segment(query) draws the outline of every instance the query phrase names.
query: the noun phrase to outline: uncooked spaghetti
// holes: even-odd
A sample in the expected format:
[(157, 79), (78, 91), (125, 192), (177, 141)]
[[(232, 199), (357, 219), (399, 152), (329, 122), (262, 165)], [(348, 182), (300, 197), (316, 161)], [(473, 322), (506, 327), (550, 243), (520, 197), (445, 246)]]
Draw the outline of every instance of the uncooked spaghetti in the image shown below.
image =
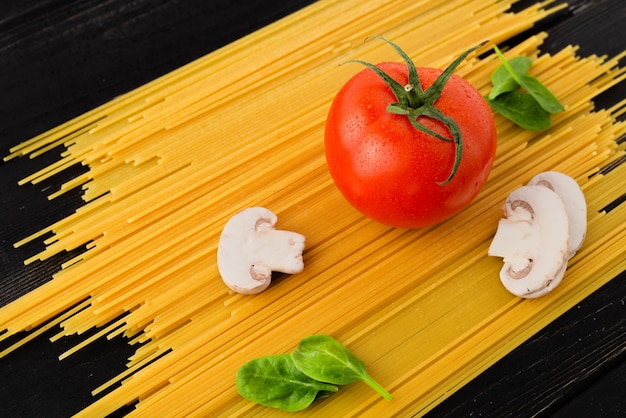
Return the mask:
[[(437, 226), (419, 230), (392, 229), (365, 219), (345, 203), (326, 172), (322, 138), (325, 116), (333, 96), (356, 68), (336, 64), (355, 58), (377, 63), (395, 56), (383, 42), (362, 42), (369, 34), (380, 34), (402, 46), (417, 64), (443, 68), (463, 50), (484, 40), (500, 45), (554, 11), (540, 4), (514, 14), (507, 12), (511, 2), (475, 0), (386, 2), (349, 0), (340, 2), (321, 1), (14, 148), (8, 158), (40, 154), (61, 144), (67, 149), (58, 162), (24, 179), (24, 183), (46, 180), (78, 162), (89, 167), (87, 172), (62, 185), (52, 199), (73, 188), (82, 187), (85, 204), (71, 215), (17, 244), (43, 239), (47, 248), (26, 261), (31, 263), (87, 245), (87, 250), (63, 265), (53, 279), (0, 310), (1, 339), (29, 329), (33, 333), (1, 354), (15, 349), (46, 329), (60, 326), (56, 339), (98, 328), (97, 333), (61, 356), (68, 356), (95, 338), (126, 338), (138, 347), (125, 372), (94, 389), (94, 394), (105, 394), (77, 416), (101, 416), (137, 401), (134, 416), (224, 416), (277, 414), (239, 398), (234, 387), (235, 370), (252, 357), (291, 350), (303, 336), (321, 332), (334, 335), (367, 363), (369, 372), (395, 396), (392, 402), (383, 401), (364, 385), (353, 384), (315, 406), (307, 413), (330, 416), (412, 414), (428, 410), (573, 305), (625, 269), (625, 205), (601, 211), (622, 195), (626, 164), (602, 171), (625, 154), (617, 140), (626, 133), (626, 125), (616, 119), (624, 112), (624, 102), (609, 110), (594, 110), (592, 99), (625, 78), (617, 63), (620, 58), (578, 57), (573, 46), (551, 56), (538, 52), (546, 33), (533, 36), (505, 51), (507, 56), (525, 55), (533, 58), (532, 74), (547, 84), (567, 109), (553, 117), (553, 126), (546, 132), (523, 131), (498, 116), (499, 150), (491, 178), (475, 202), (460, 214)], [(541, 171), (560, 170), (576, 179), (585, 193), (589, 210), (588, 237), (572, 261), (562, 284), (553, 293), (536, 300), (522, 300), (509, 294), (499, 283), (500, 260), (485, 255), (506, 195)], [(233, 213), (256, 204), (267, 207), (279, 215), (280, 227), (307, 235), (304, 273), (278, 279), (266, 292), (252, 297), (234, 294), (222, 283), (216, 268), (216, 249), (222, 226)], [(457, 72), (485, 94), (499, 59), (485, 47), (461, 65)]]

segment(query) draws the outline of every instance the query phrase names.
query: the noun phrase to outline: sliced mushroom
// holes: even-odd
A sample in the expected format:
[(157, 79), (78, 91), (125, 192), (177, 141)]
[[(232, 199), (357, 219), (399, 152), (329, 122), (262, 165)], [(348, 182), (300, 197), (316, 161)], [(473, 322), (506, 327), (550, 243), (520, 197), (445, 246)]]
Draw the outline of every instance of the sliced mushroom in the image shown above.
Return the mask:
[(575, 180), (569, 176), (560, 172), (551, 171), (537, 174), (529, 183), (529, 185), (539, 185), (547, 187), (554, 191), (560, 197), (564, 204), (570, 221), (569, 228), (569, 235), (568, 258), (572, 258), (582, 245), (586, 235), (587, 223), (587, 211), (585, 197), (582, 191)]
[(534, 185), (521, 187), (510, 194), (505, 203), (505, 218), (499, 221), (498, 228), (488, 251), (489, 256), (503, 257), (504, 264), (500, 273), (500, 278), (505, 288), (515, 295), (527, 298), (538, 297), (550, 291), (559, 284), (566, 270), (568, 255), (569, 220), (563, 201), (555, 192), (546, 187)]
[(278, 218), (274, 213), (264, 207), (253, 207), (241, 211), (234, 215), (226, 224), (221, 235), (217, 253), (218, 268), (221, 276), (226, 285), (236, 292), (246, 294), (260, 293), (270, 285), (271, 277), (273, 271), (291, 274), (300, 273), (304, 267), (302, 254), (305, 244), (305, 237), (298, 233), (274, 229)]
[(528, 299), (533, 298), (537, 298), (545, 295), (555, 289), (561, 282), (567, 268), (567, 262), (565, 262), (562, 267), (560, 271), (555, 275), (555, 279), (545, 286), (533, 292), (526, 294), (524, 297)]

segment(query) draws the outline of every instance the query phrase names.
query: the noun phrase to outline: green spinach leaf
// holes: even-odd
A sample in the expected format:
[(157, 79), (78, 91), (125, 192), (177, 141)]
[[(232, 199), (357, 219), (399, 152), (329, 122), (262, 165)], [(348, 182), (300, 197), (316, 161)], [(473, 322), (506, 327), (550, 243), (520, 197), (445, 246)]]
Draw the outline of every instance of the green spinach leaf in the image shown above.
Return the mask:
[(517, 57), (507, 60), (497, 46), (493, 48), (503, 64), (493, 72), (491, 79), (493, 85), (492, 90), (486, 98), (492, 108), (524, 129), (533, 130), (541, 130), (549, 128), (551, 124), (550, 114), (563, 111), (564, 107), (552, 93), (535, 77), (528, 74), (532, 61), (526, 57)]
[[(504, 65), (501, 65), (492, 73), (491, 80), (493, 87), (489, 95), (489, 99), (494, 99), (499, 95), (508, 92), (514, 91), (519, 89), (520, 85)], [(523, 75), (527, 74), (532, 64), (532, 60), (527, 57), (520, 56), (512, 58), (508, 61), (509, 65), (514, 71), (517, 74)]]
[(321, 382), (310, 377), (300, 371), (295, 365), (289, 354), (279, 354), (254, 359), (243, 365), (238, 371), (236, 377), (236, 388), (241, 396), (256, 403), (290, 412), (298, 411), (306, 408), (318, 397), (326, 397), (331, 392), (336, 392), (339, 388), (335, 385)]
[(549, 113), (557, 113), (562, 111), (565, 109), (555, 96), (535, 77), (528, 75), (524, 75), (519, 78), (520, 86), (528, 92), (537, 102), (543, 109)]
[(296, 367), (308, 376), (314, 379), (339, 385), (349, 384), (357, 380), (362, 380), (387, 400), (391, 400), (392, 396), (367, 373), (364, 362), (358, 358), (342, 344), (329, 335), (314, 335), (302, 339), (296, 349), (292, 352), (291, 356)]
[(531, 130), (543, 130), (549, 128), (551, 124), (550, 115), (537, 102), (532, 96), (518, 91), (512, 91), (500, 95), (493, 100), (487, 99), (491, 107), (505, 117), (511, 120), (524, 129)]

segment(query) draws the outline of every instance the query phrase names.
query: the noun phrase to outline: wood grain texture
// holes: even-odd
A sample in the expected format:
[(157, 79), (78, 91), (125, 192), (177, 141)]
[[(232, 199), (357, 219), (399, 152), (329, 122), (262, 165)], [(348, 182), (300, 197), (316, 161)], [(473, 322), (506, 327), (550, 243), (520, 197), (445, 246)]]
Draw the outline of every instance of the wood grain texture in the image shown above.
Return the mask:
[[(93, 2), (32, 0), (27, 2), (4, 1), (0, 8), (0, 64), (2, 68), (0, 110), (0, 140), (3, 153), (11, 146), (205, 54), (307, 3), (301, 2), (256, 1), (235, 9), (224, 1), (107, 1)], [(431, 416), (570, 415), (574, 410), (585, 416), (626, 416), (623, 388), (626, 358), (625, 278), (622, 274), (548, 327), (435, 409)], [(38, 416), (45, 410), (45, 416), (67, 416), (91, 402), (90, 388), (107, 376), (111, 377), (121, 370), (130, 350), (123, 341), (101, 342), (61, 363), (55, 358), (73, 341), (51, 346), (43, 338), (0, 362), (5, 372), (0, 379), (0, 399), (10, 416)], [(53, 272), (61, 261), (58, 257), (43, 266), (24, 267), (21, 261), (34, 252), (33, 248), (13, 249), (10, 245), (18, 238), (63, 217), (82, 202), (77, 194), (64, 196), (51, 214), (41, 191), (51, 185), (46, 183), (33, 187), (17, 187), (17, 180), (54, 160), (44, 158), (14, 165), (0, 164), (0, 205), (2, 212), (0, 227), (0, 260), (2, 264), (0, 304), (4, 304), (36, 286)], [(623, 50), (625, 6), (620, 0), (570, 1), (570, 7), (541, 25), (551, 33), (543, 48), (554, 51), (570, 43), (581, 45), (581, 54), (613, 55)], [(624, 97), (623, 84), (597, 100), (599, 106), (607, 106)]]

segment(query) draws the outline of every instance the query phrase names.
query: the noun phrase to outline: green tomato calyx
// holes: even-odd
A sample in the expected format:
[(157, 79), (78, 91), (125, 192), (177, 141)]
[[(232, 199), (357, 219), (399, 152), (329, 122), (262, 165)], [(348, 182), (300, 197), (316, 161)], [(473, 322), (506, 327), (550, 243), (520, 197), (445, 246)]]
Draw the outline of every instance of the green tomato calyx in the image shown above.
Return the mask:
[[(359, 60), (352, 60), (348, 62), (356, 62), (366, 66), (374, 71), (392, 91), (396, 98), (396, 102), (388, 105), (387, 111), (391, 113), (406, 116), (414, 128), (446, 142), (454, 142), (455, 148), (455, 157), (452, 169), (447, 179), (437, 184), (444, 185), (452, 180), (459, 168), (463, 152), (463, 138), (458, 124), (451, 118), (442, 113), (434, 104), (441, 95), (446, 84), (460, 63), (472, 52), (484, 45), (487, 41), (482, 42), (466, 51), (453, 61), (438, 77), (432, 85), (424, 91), (415, 65), (409, 56), (396, 44), (382, 37), (376, 36), (393, 47), (406, 62), (408, 70), (408, 84), (403, 86), (384, 71), (374, 64)], [(430, 129), (417, 120), (422, 116), (443, 122), (453, 138), (448, 138)]]

